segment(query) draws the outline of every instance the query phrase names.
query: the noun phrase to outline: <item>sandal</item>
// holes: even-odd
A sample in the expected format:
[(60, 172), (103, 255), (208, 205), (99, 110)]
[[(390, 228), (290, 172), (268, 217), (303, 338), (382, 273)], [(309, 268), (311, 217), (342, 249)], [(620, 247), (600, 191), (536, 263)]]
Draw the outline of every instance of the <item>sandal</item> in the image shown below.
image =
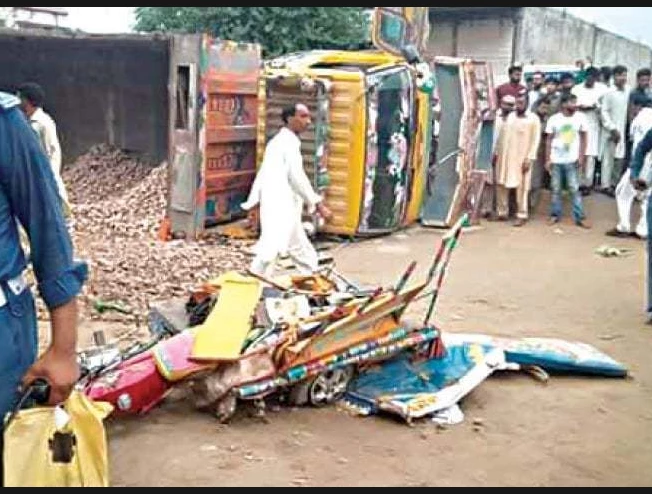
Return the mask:
[(630, 237), (637, 235), (627, 232), (622, 232), (616, 228), (615, 228), (605, 233), (607, 234), (606, 235), (610, 237), (621, 238), (632, 238)]

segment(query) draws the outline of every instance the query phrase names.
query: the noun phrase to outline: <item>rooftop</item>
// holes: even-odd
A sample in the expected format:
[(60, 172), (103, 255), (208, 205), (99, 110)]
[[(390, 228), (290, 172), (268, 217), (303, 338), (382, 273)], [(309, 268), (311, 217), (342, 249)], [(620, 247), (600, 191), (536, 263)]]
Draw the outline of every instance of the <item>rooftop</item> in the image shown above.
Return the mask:
[(68, 10), (64, 7), (14, 7), (14, 9), (19, 10), (24, 10), (38, 12), (49, 13), (58, 16), (68, 16)]

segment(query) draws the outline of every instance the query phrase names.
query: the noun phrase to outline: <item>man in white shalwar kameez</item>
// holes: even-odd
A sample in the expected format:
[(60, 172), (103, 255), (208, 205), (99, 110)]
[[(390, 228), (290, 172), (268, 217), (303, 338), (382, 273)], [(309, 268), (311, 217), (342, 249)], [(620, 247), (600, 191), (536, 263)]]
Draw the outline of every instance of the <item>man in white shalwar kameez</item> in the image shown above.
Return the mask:
[(598, 82), (600, 75), (599, 69), (593, 67), (589, 67), (586, 72), (586, 79), (584, 83), (577, 85), (572, 89), (572, 93), (577, 97), (577, 109), (585, 115), (588, 124), (585, 174), (583, 178), (583, 192), (589, 195), (594, 185), (596, 161), (600, 154), (601, 136), (601, 100), (607, 90), (606, 86)]
[(303, 103), (283, 109), (282, 118), (285, 125), (267, 145), (263, 162), (255, 180), (249, 198), (241, 207), (246, 211), (250, 211), (259, 206), (261, 235), (254, 249), (255, 257), (250, 268), (250, 272), (268, 278), (272, 276), (277, 258), (287, 254), (292, 258), (301, 274), (307, 275), (315, 273), (318, 268), (318, 256), (303, 227), (302, 216), (304, 204), (311, 215), (316, 211), (327, 221), (332, 213), (322, 204), (323, 198), (315, 192), (304, 170), (299, 135), (306, 131), (312, 122), (308, 108)]
[[(634, 236), (643, 239), (648, 238), (647, 209), (650, 193), (650, 189), (643, 191), (636, 191), (631, 179), (631, 170), (628, 168), (616, 188), (616, 201), (619, 221), (616, 228), (607, 232), (607, 236), (625, 238)], [(635, 94), (631, 100), (631, 108), (634, 119), (631, 126), (630, 132), (632, 143), (632, 155), (633, 157), (638, 146), (645, 136), (652, 128), (652, 100), (641, 94)], [(636, 229), (632, 231), (631, 210), (637, 196), (640, 202), (641, 214)], [(644, 167), (641, 175), (645, 177), (649, 175), (652, 164), (652, 156), (647, 156), (644, 163)]]
[(42, 107), (44, 103), (45, 97), (43, 89), (38, 85), (34, 83), (26, 83), (19, 87), (18, 92), (21, 99), (21, 107), (38, 137), (44, 151), (49, 160), (63, 205), (66, 216), (69, 217), (71, 213), (70, 205), (67, 192), (63, 181), (61, 177), (62, 157), (61, 147), (58, 138), (56, 125), (51, 116), (44, 111)]
[(601, 119), (604, 130), (602, 138), (603, 149), (602, 162), (601, 185), (603, 192), (610, 193), (614, 192), (615, 186), (622, 176), (622, 164), (626, 155), (626, 131), (630, 91), (627, 87), (627, 69), (623, 66), (618, 66), (613, 69), (614, 84), (602, 98), (601, 111)]
[(518, 211), (515, 226), (521, 227), (529, 220), (529, 196), (533, 164), (537, 158), (541, 136), (541, 123), (538, 116), (528, 111), (527, 95), (523, 94), (516, 99), (516, 111), (509, 115), (506, 123), (504, 123), (501, 137), (502, 141), (497, 153), (495, 170), (497, 187), (497, 205), (499, 219), (507, 220), (509, 213), (509, 190), (516, 190)]
[(495, 219), (495, 210), (494, 203), (496, 199), (495, 181), (496, 167), (496, 156), (499, 154), (502, 144), (504, 129), (506, 123), (509, 116), (515, 110), (516, 98), (510, 95), (505, 95), (500, 102), (500, 108), (498, 109), (494, 123), (494, 127), (492, 149), (492, 169), (490, 174), (487, 179), (487, 186), (483, 195), (482, 208), (483, 217), (491, 219)]

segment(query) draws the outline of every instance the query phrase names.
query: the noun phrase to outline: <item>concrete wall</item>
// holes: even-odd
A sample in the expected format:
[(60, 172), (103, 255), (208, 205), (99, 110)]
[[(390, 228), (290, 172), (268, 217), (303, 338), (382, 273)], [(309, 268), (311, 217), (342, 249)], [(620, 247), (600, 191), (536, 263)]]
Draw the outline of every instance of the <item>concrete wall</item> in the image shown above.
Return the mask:
[(636, 71), (643, 67), (649, 67), (652, 62), (652, 48), (599, 28), (582, 20), (558, 10), (540, 7), (528, 7), (523, 10), (520, 35), (517, 44), (517, 61), (523, 62), (573, 64), (576, 60), (591, 57), (596, 66), (621, 64), (629, 68), (630, 83), (634, 83)]
[(647, 46), (633, 42), (625, 38), (600, 29), (596, 29), (596, 42), (594, 54), (594, 58), (595, 64), (599, 66), (608, 65), (612, 66), (618, 64), (623, 65), (629, 69), (629, 79), (632, 84), (635, 80), (635, 74), (638, 69), (652, 66), (652, 50)]
[[(596, 66), (622, 64), (629, 68), (631, 84), (634, 80), (637, 69), (652, 66), (652, 48), (606, 31), (560, 10), (542, 7), (502, 8), (448, 8), (432, 7), (431, 12), (431, 34), (429, 49), (431, 55), (467, 56), (492, 62), (497, 83), (507, 78), (504, 72), (509, 63), (566, 64), (574, 65), (575, 61), (591, 57)], [(517, 19), (516, 35), (511, 37), (513, 19)], [(508, 54), (507, 45), (512, 39), (512, 55)], [(459, 42), (465, 39), (471, 41), (464, 43)]]
[(593, 25), (557, 10), (541, 7), (527, 7), (523, 9), (516, 49), (516, 61), (525, 64), (533, 63), (540, 64), (574, 64), (576, 60), (584, 59), (588, 56), (592, 56), (594, 49), (595, 30)]
[(46, 92), (45, 110), (51, 114), (57, 123), (64, 156), (64, 163), (69, 163), (97, 143), (107, 143), (142, 153), (157, 161), (167, 160), (168, 119), (169, 41), (164, 37), (119, 36), (94, 36), (74, 37), (29, 34), (8, 30), (1, 30), (0, 38), (0, 90), (13, 91), (20, 83), (29, 81), (39, 83)]

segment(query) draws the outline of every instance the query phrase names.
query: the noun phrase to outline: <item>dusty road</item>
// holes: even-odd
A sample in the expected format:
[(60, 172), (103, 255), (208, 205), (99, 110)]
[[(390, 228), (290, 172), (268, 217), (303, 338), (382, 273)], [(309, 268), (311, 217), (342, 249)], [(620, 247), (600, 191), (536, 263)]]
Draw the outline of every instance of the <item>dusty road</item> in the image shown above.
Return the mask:
[[(576, 486), (643, 486), (652, 484), (652, 368), (650, 358), (652, 331), (643, 325), (644, 244), (639, 240), (613, 241), (604, 236), (614, 218), (614, 202), (597, 196), (588, 202), (595, 229), (587, 233), (565, 223), (556, 231), (540, 219), (520, 230), (505, 224), (490, 224), (466, 235), (456, 253), (440, 303), (437, 321), (442, 330), (454, 332), (480, 332), (495, 335), (559, 337), (592, 344), (630, 366), (634, 379), (627, 381), (555, 378), (546, 387), (521, 374), (490, 379), (461, 404), (467, 418), (464, 424), (441, 432), (428, 422), (411, 428), (384, 418), (353, 418), (338, 410), (286, 409), (270, 414), (267, 425), (241, 413), (229, 427), (219, 426), (209, 417), (197, 414), (185, 402), (171, 400), (148, 417), (109, 424), (112, 481), (115, 486)], [(361, 243), (336, 252), (339, 270), (363, 282), (393, 282), (413, 258), (426, 268), (439, 233), (418, 228), (389, 238)], [(606, 243), (634, 248), (631, 258), (604, 259), (595, 255), (593, 250)], [(481, 418), (484, 425), (476, 432), (472, 420)]]

